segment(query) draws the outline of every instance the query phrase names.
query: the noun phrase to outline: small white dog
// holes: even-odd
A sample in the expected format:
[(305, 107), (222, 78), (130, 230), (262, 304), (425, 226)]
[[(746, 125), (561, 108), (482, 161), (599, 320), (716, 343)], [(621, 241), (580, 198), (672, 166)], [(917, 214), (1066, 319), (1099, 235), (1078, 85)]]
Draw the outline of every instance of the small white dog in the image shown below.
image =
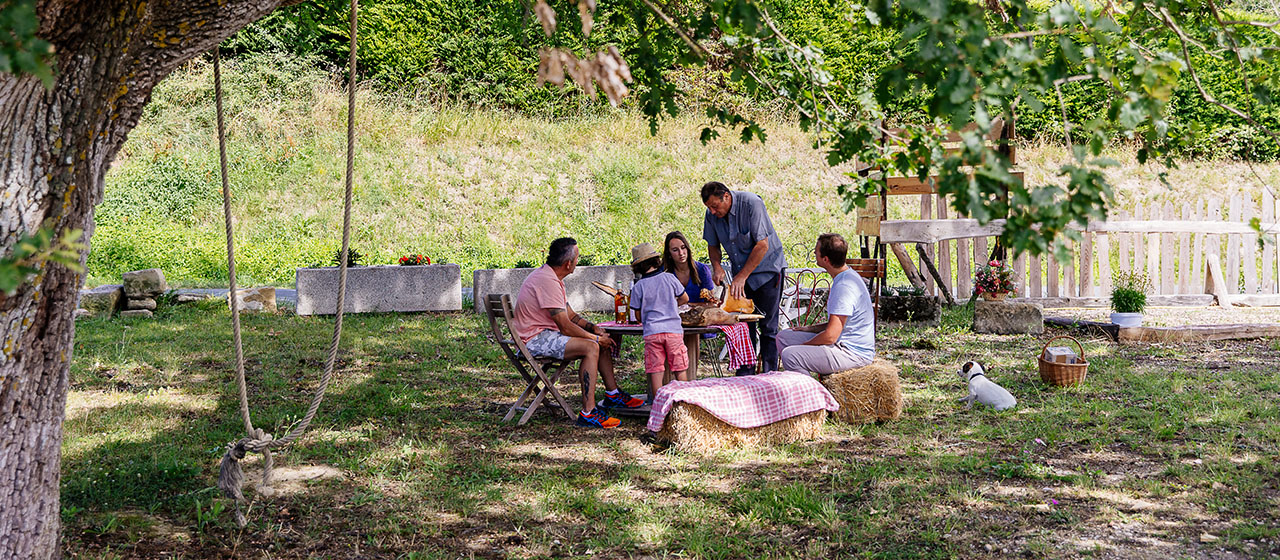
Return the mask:
[(983, 366), (975, 361), (967, 361), (957, 373), (963, 379), (967, 380), (969, 393), (959, 400), (967, 402), (967, 408), (971, 408), (975, 401), (991, 406), (998, 411), (1013, 408), (1017, 402), (1015, 397), (1005, 389), (986, 377)]

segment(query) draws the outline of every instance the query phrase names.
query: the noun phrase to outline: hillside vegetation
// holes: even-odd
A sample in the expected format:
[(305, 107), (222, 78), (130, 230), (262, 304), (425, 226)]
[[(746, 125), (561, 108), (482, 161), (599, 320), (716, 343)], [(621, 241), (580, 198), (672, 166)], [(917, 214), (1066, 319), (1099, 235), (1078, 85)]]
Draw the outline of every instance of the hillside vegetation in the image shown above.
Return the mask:
[[(442, 109), (429, 100), (362, 89), (358, 98), (356, 189), (352, 243), (369, 264), (391, 264), (402, 254), (417, 253), (462, 265), (467, 283), (470, 269), (539, 261), (551, 238), (574, 235), (596, 265), (625, 261), (633, 244), (646, 241), (658, 244), (669, 229), (683, 229), (704, 256), (700, 235), (704, 210), (696, 192), (702, 183), (713, 179), (763, 195), (793, 263), (806, 262), (812, 237), (827, 230), (852, 236), (854, 218), (843, 213), (835, 189), (842, 175), (828, 167), (805, 134), (783, 117), (770, 119), (766, 144), (720, 139), (703, 146), (697, 139), (702, 123), (690, 116), (669, 121), (652, 137), (642, 116), (595, 107), (576, 118), (545, 119), (486, 109)], [(229, 63), (224, 73), (238, 264), (241, 284), (292, 285), (295, 267), (330, 262), (339, 245), (345, 148), (346, 94), (313, 60), (255, 54)], [(117, 282), (123, 271), (159, 266), (175, 285), (225, 284), (226, 269), (210, 64), (195, 61), (163, 82), (108, 176), (105, 201), (98, 207), (89, 264), (90, 284)], [(1128, 163), (1111, 173), (1121, 205), (1149, 199), (1180, 201), (1241, 189), (1257, 200), (1261, 189), (1245, 164), (1221, 162), (1188, 163), (1170, 174), (1171, 190), (1159, 184), (1156, 167), (1138, 166), (1122, 148), (1115, 155)], [(1031, 181), (1048, 180), (1067, 154), (1061, 147), (1030, 145), (1018, 151)], [(1273, 185), (1280, 176), (1276, 165), (1258, 165), (1254, 170)], [(906, 218), (919, 202), (899, 199), (890, 210)]]

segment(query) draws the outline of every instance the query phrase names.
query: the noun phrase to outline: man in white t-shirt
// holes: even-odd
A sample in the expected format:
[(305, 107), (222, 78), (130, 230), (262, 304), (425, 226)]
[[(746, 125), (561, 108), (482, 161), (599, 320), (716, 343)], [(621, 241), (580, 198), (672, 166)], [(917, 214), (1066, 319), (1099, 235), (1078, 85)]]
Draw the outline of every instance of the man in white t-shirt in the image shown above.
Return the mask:
[(864, 280), (845, 264), (849, 246), (839, 234), (821, 234), (815, 248), (816, 263), (833, 278), (827, 304), (829, 320), (824, 323), (784, 330), (778, 334), (777, 341), (782, 369), (792, 371), (814, 372), (824, 375), (869, 365), (875, 356), (874, 308)]

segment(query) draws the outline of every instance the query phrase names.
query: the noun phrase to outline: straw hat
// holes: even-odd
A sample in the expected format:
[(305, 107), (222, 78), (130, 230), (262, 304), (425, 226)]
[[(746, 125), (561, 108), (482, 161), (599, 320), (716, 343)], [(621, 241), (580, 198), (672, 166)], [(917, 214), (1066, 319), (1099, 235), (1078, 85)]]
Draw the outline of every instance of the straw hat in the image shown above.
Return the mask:
[(631, 264), (634, 265), (649, 259), (656, 257), (660, 257), (659, 253), (648, 243), (642, 243), (632, 248), (632, 253), (633, 259)]

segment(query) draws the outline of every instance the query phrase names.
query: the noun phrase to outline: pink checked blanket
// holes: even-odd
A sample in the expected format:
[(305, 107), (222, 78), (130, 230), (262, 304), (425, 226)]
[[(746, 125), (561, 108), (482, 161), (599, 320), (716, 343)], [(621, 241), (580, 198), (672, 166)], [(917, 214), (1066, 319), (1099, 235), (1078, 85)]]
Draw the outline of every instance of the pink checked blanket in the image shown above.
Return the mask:
[(739, 428), (753, 428), (822, 409), (834, 412), (840, 407), (833, 396), (816, 380), (807, 373), (785, 371), (744, 377), (714, 378), (688, 382), (672, 382), (659, 390), (652, 406), (647, 426), (650, 431), (660, 431), (668, 413), (677, 401), (697, 405), (724, 422)]

